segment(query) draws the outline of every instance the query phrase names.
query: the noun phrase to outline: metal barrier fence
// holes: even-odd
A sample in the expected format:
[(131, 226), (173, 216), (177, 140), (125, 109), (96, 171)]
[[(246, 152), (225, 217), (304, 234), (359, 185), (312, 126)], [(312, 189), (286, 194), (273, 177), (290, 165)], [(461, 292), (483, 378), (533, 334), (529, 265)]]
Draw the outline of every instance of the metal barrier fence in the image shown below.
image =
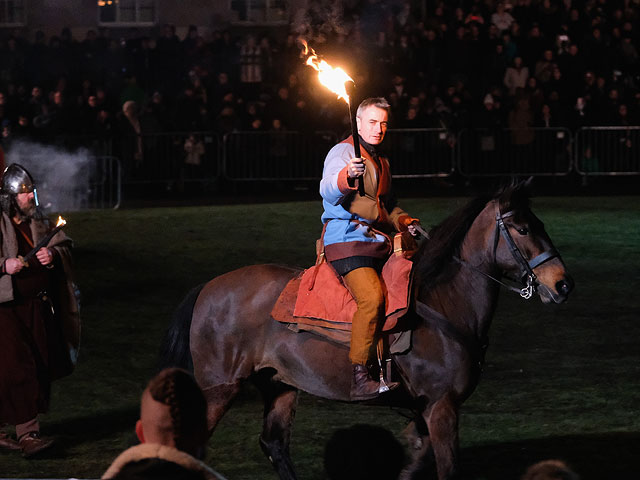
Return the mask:
[(312, 134), (306, 134), (286, 131), (288, 132), (235, 132), (225, 135), (223, 143), (223, 176), (228, 179), (235, 180), (313, 180), (321, 178), (324, 159), (328, 151), (337, 141), (336, 135), (331, 132), (316, 132)]
[[(321, 176), (325, 155), (339, 140), (334, 132), (232, 132), (223, 138), (212, 132), (172, 132), (131, 137), (64, 137), (27, 143), (13, 142), (7, 153), (7, 161), (17, 162), (34, 169), (42, 187), (48, 182), (51, 190), (58, 195), (56, 208), (116, 208), (121, 204), (122, 184), (136, 185), (141, 183), (158, 184), (177, 189), (185, 182), (254, 181), (319, 180)], [(640, 126), (627, 127), (583, 127), (574, 134), (565, 128), (497, 129), (464, 129), (455, 137), (443, 129), (392, 129), (387, 132), (385, 149), (392, 161), (394, 178), (444, 177), (456, 172), (467, 177), (483, 177), (509, 175), (565, 176), (572, 172), (582, 175), (640, 175)], [(75, 182), (68, 182), (70, 174)]]
[(582, 175), (640, 175), (640, 126), (632, 127), (583, 127), (577, 132), (575, 141), (576, 149), (575, 170)]
[(86, 204), (87, 208), (96, 208), (100, 209), (109, 208), (117, 209), (121, 204), (122, 196), (121, 167), (120, 162), (116, 157), (110, 156), (103, 156), (99, 157), (94, 157), (94, 162), (89, 166), (88, 179), (87, 201)]
[(385, 151), (393, 163), (392, 171), (394, 178), (410, 178), (443, 177), (453, 174), (455, 168), (455, 154), (453, 137), (444, 129), (389, 129), (385, 137)]
[(150, 134), (143, 134), (138, 137), (134, 136), (113, 137), (110, 147), (111, 151), (121, 159), (123, 172), (123, 180), (128, 183), (141, 183), (199, 181), (216, 178), (220, 175), (221, 144), (219, 136), (212, 132), (196, 131), (198, 132), (177, 132)]
[(559, 176), (566, 175), (572, 170), (572, 134), (567, 128), (530, 128), (526, 129), (463, 129), (457, 136), (458, 170), (463, 176), (496, 176), (517, 174), (543, 176)]
[[(392, 160), (394, 178), (413, 178), (447, 176), (456, 171), (466, 177), (482, 177), (508, 175), (563, 176), (575, 171), (578, 175), (640, 175), (640, 127), (583, 127), (573, 134), (565, 127), (518, 129), (464, 129), (455, 136), (443, 129), (389, 129), (385, 141), (385, 150)], [(232, 180), (316, 180), (320, 178), (325, 154), (339, 139), (334, 132), (232, 132), (223, 138), (212, 132), (173, 132), (141, 135), (139, 145), (137, 137), (89, 138), (73, 137), (72, 145), (81, 144), (97, 156), (114, 156), (120, 159), (125, 183), (181, 182), (188, 181), (208, 182), (220, 178)], [(56, 145), (64, 145), (70, 141), (56, 139)], [(135, 156), (138, 145), (143, 155)]]

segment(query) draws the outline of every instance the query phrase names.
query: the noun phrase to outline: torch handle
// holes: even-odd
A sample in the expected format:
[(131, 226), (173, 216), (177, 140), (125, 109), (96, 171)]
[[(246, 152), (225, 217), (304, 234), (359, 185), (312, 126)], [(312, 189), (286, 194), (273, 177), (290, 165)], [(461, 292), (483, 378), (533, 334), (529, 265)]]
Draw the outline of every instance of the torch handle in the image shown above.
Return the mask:
[[(344, 83), (349, 96), (348, 103), (351, 123), (351, 127), (354, 149), (355, 158), (360, 158), (361, 154), (356, 116), (357, 110), (355, 106), (356, 102), (354, 100), (355, 84), (351, 81)], [(358, 193), (361, 197), (365, 195), (364, 186), (364, 175), (356, 179)]]
[(45, 247), (57, 232), (60, 231), (63, 225), (56, 227), (52, 230), (35, 245), (32, 250), (27, 253), (23, 258), (24, 262), (28, 262), (41, 248)]
[[(361, 152), (357, 128), (355, 133), (353, 136), (354, 151), (356, 159), (361, 157)], [(357, 189), (360, 196), (365, 196), (364, 185), (364, 172), (362, 176), (356, 178), (357, 185)]]

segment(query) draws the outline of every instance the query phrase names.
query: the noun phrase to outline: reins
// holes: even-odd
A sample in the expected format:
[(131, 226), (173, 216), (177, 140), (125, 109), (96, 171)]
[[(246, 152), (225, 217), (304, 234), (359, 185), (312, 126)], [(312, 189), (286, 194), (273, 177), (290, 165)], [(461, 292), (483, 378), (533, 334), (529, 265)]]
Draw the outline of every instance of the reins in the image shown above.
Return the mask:
[[(481, 270), (457, 256), (453, 256), (453, 259), (458, 263), (480, 274), (501, 285), (511, 291), (521, 294), (521, 289), (511, 286), (492, 276)], [(425, 239), (430, 240), (430, 236), (428, 232), (418, 225), (414, 225), (419, 232)]]

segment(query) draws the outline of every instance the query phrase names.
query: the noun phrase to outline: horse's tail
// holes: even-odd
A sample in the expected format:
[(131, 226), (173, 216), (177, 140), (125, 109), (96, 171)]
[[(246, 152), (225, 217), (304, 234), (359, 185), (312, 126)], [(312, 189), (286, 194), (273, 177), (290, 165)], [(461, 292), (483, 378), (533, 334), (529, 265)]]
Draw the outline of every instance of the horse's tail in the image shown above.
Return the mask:
[(158, 370), (170, 367), (178, 367), (193, 371), (193, 362), (190, 350), (190, 329), (192, 321), (193, 309), (197, 298), (205, 284), (201, 284), (190, 291), (185, 297), (173, 313), (172, 319), (166, 332), (161, 344), (160, 353), (158, 364)]

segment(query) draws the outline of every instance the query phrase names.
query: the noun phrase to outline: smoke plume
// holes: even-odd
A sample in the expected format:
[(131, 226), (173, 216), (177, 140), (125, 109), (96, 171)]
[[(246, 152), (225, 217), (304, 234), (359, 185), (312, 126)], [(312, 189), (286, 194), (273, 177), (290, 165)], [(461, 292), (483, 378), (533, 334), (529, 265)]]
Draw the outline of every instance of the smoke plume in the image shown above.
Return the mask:
[(83, 149), (71, 153), (55, 147), (21, 141), (17, 141), (11, 144), (5, 155), (5, 161), (7, 166), (13, 163), (19, 164), (26, 168), (35, 180), (40, 204), (48, 212), (73, 211), (91, 207), (91, 171), (94, 164), (88, 151)]

